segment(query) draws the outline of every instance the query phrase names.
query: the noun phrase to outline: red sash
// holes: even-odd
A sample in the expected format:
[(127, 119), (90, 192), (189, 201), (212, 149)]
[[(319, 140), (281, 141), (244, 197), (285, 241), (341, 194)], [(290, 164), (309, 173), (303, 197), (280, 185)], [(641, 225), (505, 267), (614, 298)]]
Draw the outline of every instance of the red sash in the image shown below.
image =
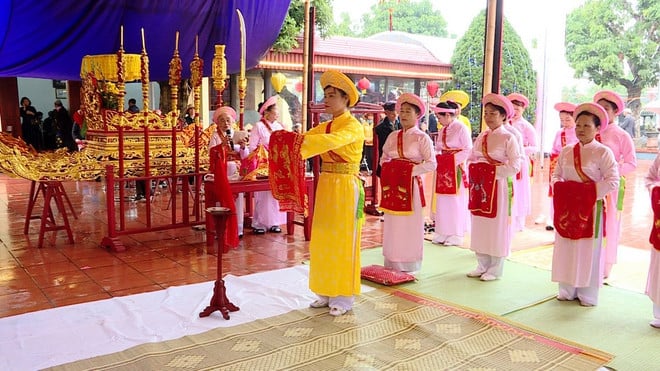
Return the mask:
[(436, 176), (435, 193), (439, 194), (452, 195), (457, 194), (460, 186), (457, 179), (457, 168), (455, 165), (454, 153), (452, 152), (444, 153), (436, 155), (437, 166), (436, 171)]
[(651, 234), (649, 240), (655, 249), (660, 250), (660, 187), (656, 186), (651, 191), (651, 202), (652, 208), (654, 215), (654, 222), (652, 226)]
[(567, 181), (555, 182), (554, 187), (553, 205), (554, 207), (554, 225), (557, 232), (562, 237), (575, 240), (585, 238), (594, 238), (594, 207), (597, 199), (596, 188), (596, 184), (582, 171), (579, 143), (574, 146), (573, 152), (575, 169), (583, 182), (571, 181)]
[(384, 212), (395, 215), (411, 215), (413, 212), (413, 183), (412, 170), (415, 165), (412, 161), (405, 159), (394, 159), (383, 164), (381, 170), (382, 196), (379, 207)]
[(262, 117), (260, 121), (262, 122), (268, 131), (268, 132), (272, 134), (273, 131), (270, 125), (266, 119)]
[(494, 218), (497, 214), (497, 198), (498, 182), (496, 179), (496, 166), (489, 163), (480, 162), (478, 163), (473, 163), (469, 165), (469, 182), (470, 186), (468, 208), (473, 215), (490, 218)]
[[(559, 154), (555, 155), (551, 154), (549, 160), (549, 183), (550, 185), (551, 184), (552, 176), (557, 165)], [(548, 192), (548, 197), (553, 197), (553, 192), (552, 187), (553, 186), (549, 185)]]
[[(556, 167), (559, 155), (560, 154), (551, 154), (550, 156), (549, 171), (549, 183), (548, 196), (551, 197), (553, 196), (552, 186), (551, 185), (552, 175)], [(561, 148), (564, 148), (567, 144), (565, 128), (564, 130), (563, 128), (560, 134), (560, 142)]]

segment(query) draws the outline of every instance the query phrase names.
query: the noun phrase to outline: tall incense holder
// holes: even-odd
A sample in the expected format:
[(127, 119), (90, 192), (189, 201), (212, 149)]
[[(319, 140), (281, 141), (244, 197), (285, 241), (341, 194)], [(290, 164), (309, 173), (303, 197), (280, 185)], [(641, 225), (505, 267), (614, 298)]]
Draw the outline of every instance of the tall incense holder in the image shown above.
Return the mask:
[(116, 65), (117, 63), (117, 82), (116, 86), (118, 90), (117, 97), (118, 95), (118, 103), (119, 105), (117, 109), (120, 115), (122, 114), (124, 105), (125, 89), (124, 57), (123, 40), (123, 25), (120, 28), (120, 44), (119, 49), (116, 54), (117, 58)]
[(231, 209), (220, 207), (207, 208), (207, 217), (213, 217), (216, 230), (217, 260), (217, 276), (212, 297), (209, 305), (203, 311), (199, 313), (199, 317), (207, 317), (216, 311), (220, 312), (224, 319), (230, 319), (229, 312), (239, 311), (239, 307), (230, 302), (226, 295), (226, 290), (222, 276), (222, 256), (224, 248), (224, 238), (226, 222), (227, 218), (231, 216)]
[(143, 102), (143, 107), (142, 111), (146, 114), (149, 110), (149, 59), (146, 51), (144, 31), (142, 27), (141, 31), (142, 43), (142, 50), (140, 59), (141, 61), (141, 83)]
[(217, 93), (216, 104), (216, 108), (220, 108), (223, 104), (222, 95), (226, 85), (225, 81), (227, 78), (226, 70), (227, 72), (227, 64), (225, 56), (225, 45), (215, 45), (215, 50), (214, 57), (212, 63), (212, 69), (213, 85)]
[(174, 127), (177, 121), (178, 111), (178, 90), (181, 82), (182, 64), (179, 54), (178, 47), (179, 37), (179, 33), (177, 30), (175, 38), (175, 47), (174, 51), (173, 56), (169, 64), (168, 74), (169, 79), (169, 83), (171, 90), (171, 111), (173, 127)]
[(191, 74), (191, 84), (193, 88), (194, 99), (195, 115), (195, 125), (199, 126), (199, 113), (201, 109), (201, 89), (203, 74), (203, 60), (199, 57), (198, 52), (198, 36), (196, 36), (195, 43), (195, 53), (193, 59), (190, 64)]

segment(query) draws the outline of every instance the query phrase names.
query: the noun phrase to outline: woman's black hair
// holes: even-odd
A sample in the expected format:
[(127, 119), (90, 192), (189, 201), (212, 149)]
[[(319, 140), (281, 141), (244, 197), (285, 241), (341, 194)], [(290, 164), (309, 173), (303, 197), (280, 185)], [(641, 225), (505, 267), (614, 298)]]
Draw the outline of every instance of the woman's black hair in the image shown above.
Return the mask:
[(445, 102), (441, 102), (436, 105), (437, 108), (449, 109), (456, 110), (459, 108), (458, 104), (452, 101), (447, 101)]
[(601, 126), (601, 122), (600, 118), (596, 115), (592, 113), (587, 111), (582, 111), (584, 112), (580, 112), (575, 119), (577, 120), (580, 116), (587, 115), (591, 116), (593, 119), (594, 124), (596, 128), (599, 128)]

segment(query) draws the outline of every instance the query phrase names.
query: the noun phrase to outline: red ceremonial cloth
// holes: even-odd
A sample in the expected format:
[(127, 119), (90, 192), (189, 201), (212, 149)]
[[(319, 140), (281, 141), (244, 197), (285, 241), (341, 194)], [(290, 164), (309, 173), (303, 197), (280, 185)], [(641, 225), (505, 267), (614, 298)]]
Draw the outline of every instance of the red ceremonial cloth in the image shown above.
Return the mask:
[(412, 171), (415, 163), (409, 160), (403, 159), (394, 159), (383, 164), (381, 170), (382, 196), (379, 207), (384, 212), (396, 215), (410, 215), (413, 211), (413, 180)]
[(497, 198), (498, 183), (496, 179), (496, 165), (483, 162), (469, 164), (469, 171), (470, 187), (468, 207), (473, 215), (491, 218), (495, 218), (498, 209)]
[(307, 216), (308, 212), (308, 202), (305, 184), (305, 164), (301, 154), (301, 147), (304, 140), (304, 136), (300, 134), (283, 130), (278, 130), (271, 134), (269, 147), (269, 180), (272, 193), (275, 199), (279, 200), (280, 210), (301, 213)]
[(652, 208), (654, 215), (654, 224), (653, 222), (650, 238), (649, 240), (655, 249), (660, 250), (660, 187), (655, 186), (651, 191), (651, 202)]
[(436, 155), (437, 166), (436, 171), (436, 177), (435, 192), (439, 194), (457, 195), (459, 186), (457, 179), (456, 169), (454, 155), (453, 153), (444, 153)]
[(261, 144), (245, 158), (240, 161), (240, 168), (239, 173), (244, 180), (255, 180), (259, 176), (268, 176), (269, 161), (268, 160), (268, 150)]
[(238, 226), (236, 215), (236, 210), (233, 196), (227, 175), (226, 160), (225, 152), (223, 146), (219, 145), (210, 149), (210, 165), (214, 178), (214, 185), (213, 190), (215, 199), (219, 202), (222, 207), (226, 207), (230, 209), (231, 213), (230, 217), (226, 219), (226, 227), (225, 231), (223, 252), (227, 252), (231, 248), (235, 248), (239, 245)]
[(554, 226), (558, 234), (563, 237), (575, 240), (585, 238), (594, 238), (594, 207), (597, 199), (596, 190), (596, 184), (592, 182), (562, 181), (554, 183), (554, 194), (553, 198), (554, 214)]

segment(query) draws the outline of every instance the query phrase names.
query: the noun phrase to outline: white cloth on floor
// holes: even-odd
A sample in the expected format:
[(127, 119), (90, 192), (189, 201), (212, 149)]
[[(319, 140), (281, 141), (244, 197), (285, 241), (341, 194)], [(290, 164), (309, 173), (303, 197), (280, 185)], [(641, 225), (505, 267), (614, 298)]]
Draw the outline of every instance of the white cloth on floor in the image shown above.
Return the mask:
[[(210, 317), (200, 318), (199, 313), (209, 304), (213, 291), (214, 281), (170, 288), (163, 290), (56, 308), (7, 317), (0, 319), (0, 370), (35, 370), (120, 351), (149, 342), (159, 342), (205, 332), (218, 327), (229, 327), (307, 307), (317, 297), (308, 289), (308, 266), (297, 266), (290, 268), (258, 273), (240, 277), (229, 275), (224, 277), (228, 299), (241, 309), (236, 312), (230, 312), (230, 320), (224, 320), (219, 312), (214, 312)], [(363, 285), (363, 293), (374, 289)]]

